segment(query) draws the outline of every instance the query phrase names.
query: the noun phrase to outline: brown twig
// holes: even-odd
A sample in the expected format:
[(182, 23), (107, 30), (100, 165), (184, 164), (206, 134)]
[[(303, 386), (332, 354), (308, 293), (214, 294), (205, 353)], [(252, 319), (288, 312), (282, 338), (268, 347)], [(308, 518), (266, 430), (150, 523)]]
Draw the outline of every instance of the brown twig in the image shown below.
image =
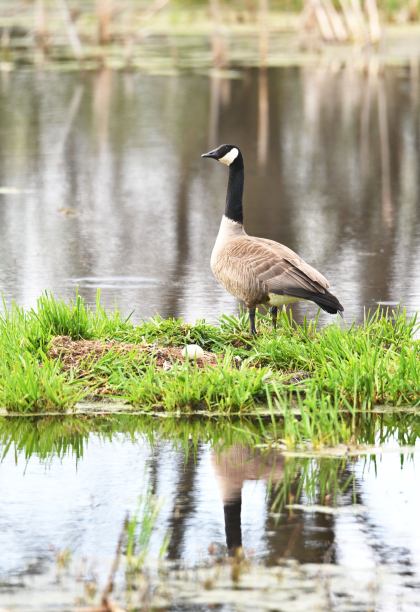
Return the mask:
[(101, 604), (104, 612), (116, 612), (121, 609), (109, 600), (112, 593), (114, 588), (115, 577), (119, 566), (123, 544), (126, 532), (128, 521), (128, 513), (124, 520), (120, 533), (116, 549), (109, 576), (101, 597)]

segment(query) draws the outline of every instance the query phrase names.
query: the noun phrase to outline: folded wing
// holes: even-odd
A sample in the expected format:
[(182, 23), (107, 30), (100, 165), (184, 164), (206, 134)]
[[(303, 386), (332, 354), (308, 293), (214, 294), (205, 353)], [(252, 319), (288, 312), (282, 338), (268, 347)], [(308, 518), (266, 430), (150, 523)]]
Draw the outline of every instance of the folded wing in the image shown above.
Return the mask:
[(273, 241), (247, 236), (243, 236), (229, 241), (220, 252), (214, 267), (213, 271), (218, 279), (225, 287), (229, 291), (248, 305), (253, 305), (270, 301), (270, 294), (289, 296), (299, 299), (312, 300), (329, 313), (342, 312), (343, 308), (337, 299), (327, 290), (329, 284), (326, 278), (315, 269), (302, 260), (297, 254), (287, 247)]

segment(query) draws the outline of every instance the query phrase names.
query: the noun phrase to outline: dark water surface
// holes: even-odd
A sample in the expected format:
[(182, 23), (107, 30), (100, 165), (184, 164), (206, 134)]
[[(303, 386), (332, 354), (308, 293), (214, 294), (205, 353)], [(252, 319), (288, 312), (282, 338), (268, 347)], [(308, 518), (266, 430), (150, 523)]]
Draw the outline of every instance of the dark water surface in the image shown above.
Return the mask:
[[(346, 600), (322, 609), (374, 610), (416, 610), (420, 604), (420, 543), (418, 521), (420, 498), (416, 468), (418, 449), (399, 450), (394, 433), (403, 436), (414, 431), (416, 419), (408, 415), (394, 428), (391, 421), (381, 424), (381, 439), (389, 438), (381, 452), (360, 457), (308, 457), (286, 456), (279, 451), (252, 450), (246, 443), (245, 423), (192, 426), (172, 423), (165, 433), (156, 434), (152, 418), (118, 417), (113, 422), (100, 419), (90, 425), (76, 419), (1, 419), (0, 428), (3, 458), (0, 471), (0, 547), (8, 553), (0, 556), (0, 605), (21, 610), (70, 609), (77, 596), (83, 594), (83, 582), (94, 575), (101, 589), (106, 581), (126, 512), (134, 513), (140, 496), (152, 491), (163, 503), (151, 537), (150, 554), (156, 557), (165, 537), (169, 533), (166, 558), (191, 568), (206, 566), (216, 554), (225, 559), (230, 549), (242, 544), (247, 558), (270, 568), (285, 560), (322, 566), (333, 565), (341, 573)], [(69, 549), (73, 561), (83, 568), (67, 593), (55, 579), (58, 553)], [(224, 436), (230, 437), (230, 444), (222, 445)], [(283, 587), (279, 584), (277, 597), (281, 598)], [(208, 609), (202, 606), (183, 609)]]
[[(226, 168), (199, 157), (202, 152), (223, 141), (241, 145), (246, 164), (245, 217), (248, 232), (276, 239), (296, 250), (329, 278), (333, 289), (344, 305), (348, 319), (361, 320), (364, 307), (400, 303), (413, 313), (420, 305), (420, 215), (419, 196), (420, 140), (420, 77), (418, 69), (390, 68), (381, 76), (323, 66), (316, 68), (244, 69), (227, 78), (195, 75), (153, 76), (108, 71), (83, 74), (21, 72), (0, 74), (0, 290), (7, 299), (29, 307), (46, 288), (63, 297), (73, 297), (76, 288), (92, 303), (99, 287), (107, 308), (115, 305), (138, 320), (156, 313), (214, 320), (223, 313), (236, 311), (236, 303), (212, 279), (208, 261), (223, 209), (227, 176)], [(315, 314), (315, 306), (298, 306), (300, 313)]]

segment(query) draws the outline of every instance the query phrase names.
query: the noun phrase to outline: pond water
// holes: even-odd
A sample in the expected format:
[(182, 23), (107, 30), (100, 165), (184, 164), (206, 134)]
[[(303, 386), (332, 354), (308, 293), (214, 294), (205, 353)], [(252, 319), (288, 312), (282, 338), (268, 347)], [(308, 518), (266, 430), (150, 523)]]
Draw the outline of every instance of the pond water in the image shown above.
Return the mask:
[[(403, 449), (396, 442), (411, 441), (419, 422), (413, 414), (399, 420), (378, 418), (376, 440), (384, 442), (382, 450), (352, 457), (297, 456), (273, 450), (251, 450), (246, 440), (256, 434), (249, 423), (237, 421), (213, 423), (172, 421), (157, 425), (153, 418), (123, 416), (89, 421), (75, 419), (1, 419), (0, 430), (3, 458), (1, 465), (0, 544), (4, 553), (0, 559), (0, 605), (12, 610), (69, 609), (83, 593), (83, 584), (94, 576), (100, 590), (106, 582), (126, 513), (135, 511), (140, 497), (151, 491), (162, 501), (161, 510), (152, 532), (150, 555), (156, 557), (165, 537), (169, 535), (165, 558), (184, 568), (207, 567), (216, 556), (223, 558), (242, 543), (247, 559), (268, 571), (283, 562), (299, 563), (299, 567), (318, 568), (318, 580), (323, 567), (335, 568), (341, 582), (330, 589), (335, 606), (322, 607), (322, 598), (317, 600), (318, 609), (373, 610), (414, 610), (420, 607), (420, 544), (418, 518), (420, 495), (416, 473), (419, 445)], [(68, 549), (79, 576), (63, 589), (63, 581), (57, 581), (57, 556)], [(303, 607), (298, 607), (302, 579), (294, 590), (292, 601), (283, 609), (308, 609), (309, 595), (318, 592), (314, 585), (305, 585)], [(182, 590), (172, 595), (173, 609), (204, 610), (207, 606), (175, 607), (183, 602)], [(284, 591), (278, 586), (273, 595), (279, 603)]]
[[(420, 76), (418, 64), (408, 68), (387, 68), (383, 73), (336, 69), (334, 65), (304, 68), (246, 69), (211, 77), (197, 74), (158, 76), (116, 72), (78, 73), (20, 71), (0, 74), (0, 290), (7, 300), (30, 306), (45, 289), (67, 298), (74, 296), (76, 289), (92, 303), (99, 287), (106, 307), (117, 306), (136, 320), (155, 314), (181, 316), (191, 321), (204, 317), (212, 322), (225, 312), (236, 312), (237, 304), (211, 277), (209, 258), (224, 205), (227, 174), (224, 167), (199, 157), (201, 153), (222, 142), (233, 142), (243, 149), (246, 169), (245, 218), (247, 231), (286, 243), (327, 276), (349, 319), (362, 320), (364, 308), (401, 303), (412, 314), (420, 304), (420, 215), (419, 198), (420, 136)], [(299, 316), (316, 314), (315, 305), (297, 306)]]
[[(245, 217), (247, 231), (286, 243), (322, 271), (330, 280), (349, 320), (361, 321), (365, 309), (400, 304), (413, 314), (420, 304), (420, 191), (420, 72), (414, 64), (411, 68), (388, 68), (382, 73), (335, 69), (334, 65), (305, 68), (243, 69), (224, 75), (176, 74), (164, 77), (102, 70), (94, 73), (0, 72), (0, 289), (5, 299), (29, 307), (45, 289), (67, 299), (77, 290), (92, 304), (99, 288), (106, 308), (117, 306), (136, 320), (156, 314), (214, 321), (223, 313), (236, 312), (239, 305), (212, 279), (208, 262), (223, 209), (227, 176), (224, 168), (199, 156), (222, 141), (238, 144), (244, 153), (246, 170)], [(356, 610), (412, 610), (420, 608), (420, 553), (418, 465), (418, 417), (406, 414), (404, 426), (393, 421), (375, 428), (361, 441), (382, 444), (382, 451), (351, 458), (294, 457), (277, 451), (252, 451), (242, 423), (230, 429), (229, 442), (218, 448), (228, 435), (224, 425), (192, 435), (189, 429), (150, 435), (163, 424), (123, 425), (120, 419), (111, 427), (35, 419), (3, 419), (0, 428), (0, 484), (0, 548), (0, 607), (23, 610), (71, 610), (89, 574), (95, 576), (101, 589), (108, 574), (126, 513), (135, 511), (139, 497), (151, 489), (163, 502), (152, 536), (151, 553), (156, 554), (168, 533), (167, 559), (186, 568), (204, 567), (242, 542), (246, 556), (267, 572), (285, 560), (307, 568), (330, 568), (335, 586), (320, 600), (319, 583), (307, 574), (296, 576), (290, 602), (281, 609), (308, 610), (309, 592), (315, 597), (313, 609)], [(57, 556), (68, 548), (75, 563), (83, 566), (65, 589), (57, 577)], [(209, 609), (193, 597), (188, 606), (181, 590), (173, 598), (173, 609)], [(226, 589), (211, 604), (230, 611)], [(297, 306), (297, 316), (316, 314), (315, 307)], [(247, 609), (256, 609), (250, 598)]]

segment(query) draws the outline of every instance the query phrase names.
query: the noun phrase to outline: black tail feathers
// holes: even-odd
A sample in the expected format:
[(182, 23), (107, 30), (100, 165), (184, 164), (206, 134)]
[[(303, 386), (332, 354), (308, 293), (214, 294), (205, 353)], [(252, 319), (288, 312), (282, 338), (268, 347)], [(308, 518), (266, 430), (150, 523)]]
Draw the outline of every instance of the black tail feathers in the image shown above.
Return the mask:
[(318, 293), (299, 288), (294, 288), (287, 291), (287, 295), (313, 301), (321, 308), (330, 314), (339, 314), (341, 317), (344, 309), (340, 302), (334, 295), (327, 291), (324, 293)]
[(338, 313), (341, 317), (344, 309), (340, 302), (334, 295), (327, 291), (326, 290), (325, 294), (316, 294), (308, 298), (315, 302), (317, 305), (330, 314), (334, 314)]

